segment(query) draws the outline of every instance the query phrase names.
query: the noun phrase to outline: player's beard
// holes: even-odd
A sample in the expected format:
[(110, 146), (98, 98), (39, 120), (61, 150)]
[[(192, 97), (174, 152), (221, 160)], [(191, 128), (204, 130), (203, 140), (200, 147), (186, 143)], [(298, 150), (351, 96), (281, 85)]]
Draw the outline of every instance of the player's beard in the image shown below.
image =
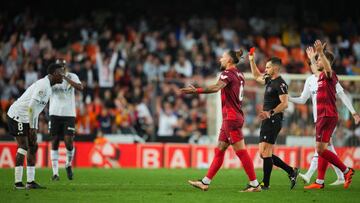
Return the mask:
[(318, 70), (320, 72), (321, 72), (325, 69), (322, 67), (318, 67), (317, 71)]
[(221, 65), (220, 68), (221, 71), (223, 71), (227, 68), (225, 66)]
[(270, 78), (272, 77), (270, 74), (266, 73), (263, 75), (263, 79)]

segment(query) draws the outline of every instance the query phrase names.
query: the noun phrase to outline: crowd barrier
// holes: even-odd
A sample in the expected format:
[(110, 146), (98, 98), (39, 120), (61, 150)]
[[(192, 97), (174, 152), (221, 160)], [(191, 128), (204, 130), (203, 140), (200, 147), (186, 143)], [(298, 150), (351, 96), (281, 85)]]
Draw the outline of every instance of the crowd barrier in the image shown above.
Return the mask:
[[(75, 155), (73, 163), (73, 167), (84, 168), (94, 167), (103, 168), (208, 168), (214, 154), (214, 146), (202, 145), (162, 143), (128, 144), (109, 143), (97, 144), (90, 142), (75, 142)], [(315, 150), (315, 147), (298, 147), (276, 146), (274, 152), (278, 156), (291, 165), (303, 168), (307, 168), (309, 165)], [(0, 142), (0, 168), (7, 168), (15, 166), (15, 157), (17, 149), (16, 143), (12, 142)], [(346, 165), (360, 170), (360, 147), (338, 147), (336, 150), (340, 158), (344, 161)], [(38, 149), (36, 167), (51, 167), (50, 153), (51, 147), (51, 142), (41, 142)], [(225, 155), (223, 168), (242, 168), (241, 163), (230, 146)], [(257, 145), (248, 145), (247, 148), (250, 156), (254, 163), (255, 168), (262, 168), (262, 159), (260, 158)], [(59, 148), (59, 165), (64, 167), (66, 158), (66, 148), (62, 143)]]

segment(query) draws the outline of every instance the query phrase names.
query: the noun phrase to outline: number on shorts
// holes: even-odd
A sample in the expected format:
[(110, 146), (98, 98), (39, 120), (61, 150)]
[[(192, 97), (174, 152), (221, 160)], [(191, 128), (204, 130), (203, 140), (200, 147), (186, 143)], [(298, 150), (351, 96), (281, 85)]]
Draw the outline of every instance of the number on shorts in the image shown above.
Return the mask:
[(23, 131), (23, 123), (19, 122), (18, 123), (18, 131)]

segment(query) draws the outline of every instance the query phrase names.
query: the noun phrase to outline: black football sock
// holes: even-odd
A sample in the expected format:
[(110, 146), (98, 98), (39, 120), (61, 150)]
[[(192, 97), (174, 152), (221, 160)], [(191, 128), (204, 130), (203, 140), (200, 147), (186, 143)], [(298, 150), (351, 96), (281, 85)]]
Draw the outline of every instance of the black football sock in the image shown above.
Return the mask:
[(262, 159), (264, 160), (263, 164), (263, 182), (265, 186), (269, 186), (270, 184), (270, 178), (272, 170), (273, 165), (273, 161), (272, 157), (267, 157)]
[(272, 155), (273, 164), (278, 167), (282, 169), (288, 173), (289, 175), (293, 172), (293, 168), (288, 165), (284, 162), (278, 157), (276, 155)]

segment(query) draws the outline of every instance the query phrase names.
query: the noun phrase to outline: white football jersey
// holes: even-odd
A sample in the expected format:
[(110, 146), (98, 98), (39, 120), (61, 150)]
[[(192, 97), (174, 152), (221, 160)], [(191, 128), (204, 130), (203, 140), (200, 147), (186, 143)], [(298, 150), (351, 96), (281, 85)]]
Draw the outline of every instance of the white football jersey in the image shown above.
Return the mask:
[(37, 118), (48, 102), (52, 92), (50, 81), (47, 76), (32, 84), (10, 107), (7, 114), (8, 116), (18, 122), (25, 123), (29, 123), (30, 118), (29, 117), (29, 113), (31, 101), (37, 104), (32, 107), (35, 109), (32, 109), (34, 122), (33, 120), (34, 127), (37, 128), (37, 124), (38, 122)]
[[(76, 117), (75, 100), (75, 88), (69, 84), (65, 79), (61, 84), (57, 84), (52, 87), (52, 91), (53, 93), (50, 98), (49, 111), (49, 115), (59, 116)], [(77, 75), (73, 73), (67, 72), (66, 76), (76, 83), (81, 83)]]
[[(314, 122), (316, 122), (317, 118), (317, 99), (318, 81), (318, 77), (317, 77), (313, 74), (307, 78), (305, 82), (304, 89), (301, 96), (304, 96), (306, 100), (311, 96), (313, 107), (313, 114)], [(343, 92), (343, 88), (340, 84), (339, 81), (336, 85), (336, 93)]]

